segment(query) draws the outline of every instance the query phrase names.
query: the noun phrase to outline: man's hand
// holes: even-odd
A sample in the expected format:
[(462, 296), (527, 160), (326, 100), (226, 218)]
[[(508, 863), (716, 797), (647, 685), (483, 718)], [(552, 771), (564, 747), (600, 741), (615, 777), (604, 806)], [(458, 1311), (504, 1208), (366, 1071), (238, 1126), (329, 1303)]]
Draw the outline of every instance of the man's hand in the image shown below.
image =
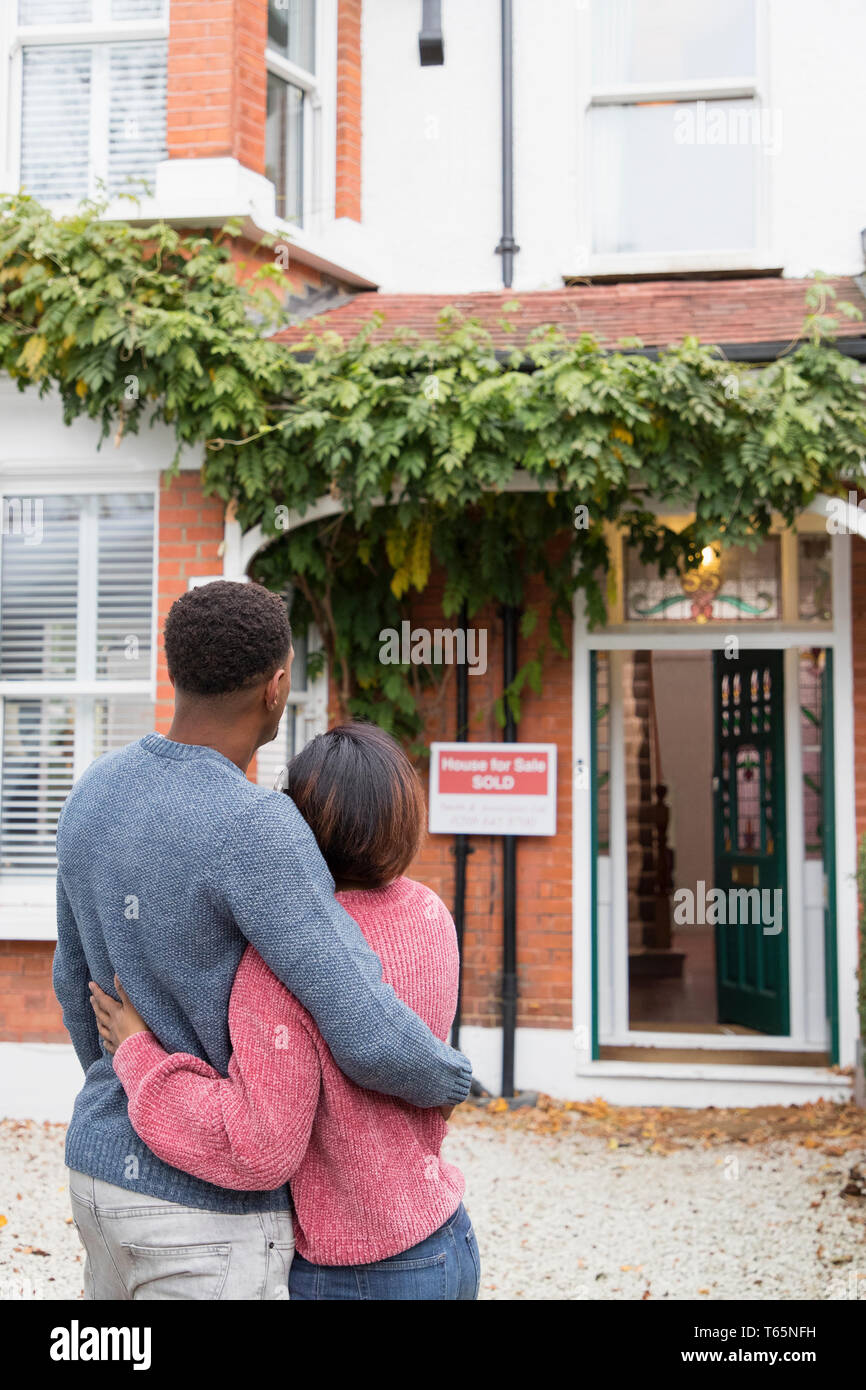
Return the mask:
[(116, 974), (114, 984), (120, 998), (119, 1002), (108, 995), (93, 981), (89, 982), (90, 995), (99, 1033), (108, 1052), (113, 1055), (122, 1042), (135, 1033), (147, 1031), (147, 1025), (130, 1001)]

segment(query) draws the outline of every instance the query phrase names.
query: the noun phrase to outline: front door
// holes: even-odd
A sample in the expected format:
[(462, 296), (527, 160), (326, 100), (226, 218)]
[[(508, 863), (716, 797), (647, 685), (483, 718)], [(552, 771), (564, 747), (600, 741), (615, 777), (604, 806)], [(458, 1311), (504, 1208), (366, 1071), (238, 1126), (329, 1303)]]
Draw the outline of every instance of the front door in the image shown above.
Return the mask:
[(779, 1036), (789, 1034), (788, 945), (786, 894), (783, 660), (782, 652), (751, 651), (731, 660), (722, 652), (714, 653), (714, 803), (716, 971), (718, 1020)]

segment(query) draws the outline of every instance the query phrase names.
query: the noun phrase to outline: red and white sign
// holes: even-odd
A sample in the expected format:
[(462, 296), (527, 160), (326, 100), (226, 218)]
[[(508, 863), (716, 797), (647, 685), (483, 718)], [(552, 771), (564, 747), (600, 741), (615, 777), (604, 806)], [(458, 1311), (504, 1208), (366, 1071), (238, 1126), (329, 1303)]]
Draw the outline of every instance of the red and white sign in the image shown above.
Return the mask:
[(550, 836), (556, 831), (556, 744), (494, 743), (433, 743), (431, 747), (429, 826), (431, 833), (451, 833)]

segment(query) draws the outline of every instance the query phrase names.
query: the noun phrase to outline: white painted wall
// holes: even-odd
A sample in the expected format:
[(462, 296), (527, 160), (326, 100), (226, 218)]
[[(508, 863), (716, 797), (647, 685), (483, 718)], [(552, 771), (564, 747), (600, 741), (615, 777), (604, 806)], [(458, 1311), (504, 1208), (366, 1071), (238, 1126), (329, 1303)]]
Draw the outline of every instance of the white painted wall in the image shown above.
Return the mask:
[[(516, 1083), (519, 1090), (535, 1090), (562, 1100), (591, 1101), (599, 1096), (614, 1104), (675, 1106), (799, 1104), (825, 1099), (842, 1102), (850, 1098), (850, 1078), (823, 1068), (743, 1067), (719, 1064), (711, 1053), (704, 1062), (684, 1064), (645, 1062), (636, 1063), (608, 1062), (582, 1064), (570, 1030), (518, 1028), (515, 1049)], [(0, 1119), (32, 1119), (40, 1122), (69, 1123), (75, 1099), (83, 1083), (83, 1072), (70, 1045), (0, 1043)], [(494, 1094), (499, 1094), (501, 1075), (502, 1036), (500, 1028), (463, 1027), (459, 1045), (471, 1059), (475, 1077)]]
[(364, 0), (362, 42), (363, 99), (362, 224), (376, 247), (376, 262), (384, 289), (410, 289), (428, 292), (499, 287), (499, 258), (493, 254), (500, 232), (499, 132), (500, 128), (499, 9), (498, 0), (444, 1), (445, 66), (421, 68), (417, 49), (422, 6), (404, 0)]
[[(65, 427), (59, 395), (53, 391), (42, 397), (33, 386), (21, 393), (9, 376), (0, 375), (0, 491), (9, 477), (28, 484), (28, 492), (36, 493), (47, 477), (61, 478), (68, 473), (72, 491), (83, 474), (107, 472), (128, 487), (130, 478), (139, 472), (155, 478), (171, 464), (176, 446), (174, 433), (168, 426), (158, 423), (151, 428), (143, 421), (138, 434), (128, 434), (116, 448), (110, 436), (99, 446), (100, 425), (97, 421), (82, 417)], [(182, 469), (200, 469), (203, 461), (203, 448), (185, 448), (181, 463)], [(118, 392), (123, 390), (122, 378), (118, 384)]]
[[(418, 58), (419, 6), (400, 0), (364, 0), (363, 226), (385, 291), (448, 292), (501, 289), (501, 262), (494, 252), (500, 233), (500, 129), (499, 6), (496, 0), (442, 0), (445, 66), (421, 69)], [(866, 40), (866, 6), (858, 0), (825, 0), (818, 10), (807, 0), (764, 0), (759, 80), (761, 101), (781, 120), (778, 152), (758, 156), (765, 184), (760, 254), (750, 262), (781, 266), (788, 275), (801, 276), (817, 268), (829, 273), (856, 274), (864, 268), (858, 233), (866, 223), (866, 185), (862, 176), (862, 143), (866, 120), (866, 83), (861, 79)], [(515, 236), (521, 248), (515, 264), (515, 290), (561, 286), (563, 275), (613, 269), (608, 263), (585, 261), (589, 227), (583, 134), (589, 87), (589, 40), (593, 0), (515, 0)], [(674, 269), (679, 265), (670, 257), (651, 268)]]

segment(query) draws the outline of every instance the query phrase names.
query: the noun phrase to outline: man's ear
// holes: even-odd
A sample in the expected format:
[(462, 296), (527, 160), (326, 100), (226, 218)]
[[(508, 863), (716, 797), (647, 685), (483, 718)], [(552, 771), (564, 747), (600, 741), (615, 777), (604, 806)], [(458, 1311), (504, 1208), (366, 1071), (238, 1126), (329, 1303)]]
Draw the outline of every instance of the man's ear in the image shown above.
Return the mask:
[(267, 683), (264, 690), (264, 696), (266, 705), (269, 710), (273, 710), (277, 707), (280, 697), (280, 690), (283, 679), (288, 679), (288, 671), (286, 667), (280, 667), (274, 673)]

